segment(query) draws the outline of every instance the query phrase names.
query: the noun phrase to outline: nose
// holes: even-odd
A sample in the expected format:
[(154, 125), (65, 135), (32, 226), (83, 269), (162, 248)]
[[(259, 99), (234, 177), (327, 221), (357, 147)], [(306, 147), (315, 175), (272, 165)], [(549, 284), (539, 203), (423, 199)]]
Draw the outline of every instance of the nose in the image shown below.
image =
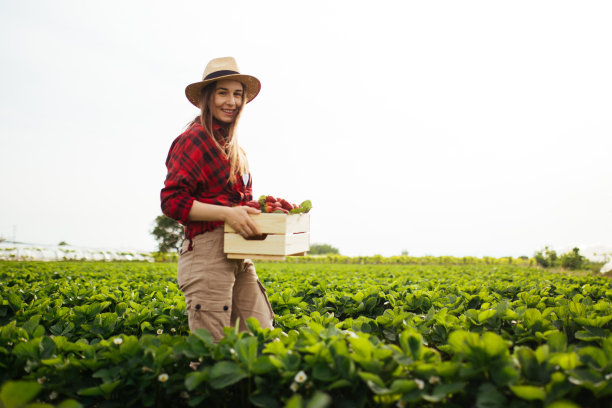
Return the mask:
[(227, 103), (228, 105), (233, 107), (237, 105), (237, 99), (234, 95), (230, 95), (227, 101)]

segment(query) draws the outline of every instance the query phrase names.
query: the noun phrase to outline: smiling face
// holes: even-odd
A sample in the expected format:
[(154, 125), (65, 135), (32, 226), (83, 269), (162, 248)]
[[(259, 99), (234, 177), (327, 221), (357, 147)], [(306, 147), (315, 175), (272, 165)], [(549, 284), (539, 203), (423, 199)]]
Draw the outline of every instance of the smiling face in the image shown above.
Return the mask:
[(216, 86), (212, 96), (212, 100), (210, 106), (214, 118), (223, 123), (232, 123), (235, 119), (243, 103), (244, 95), (243, 85), (239, 82), (234, 80), (221, 80), (216, 83)]

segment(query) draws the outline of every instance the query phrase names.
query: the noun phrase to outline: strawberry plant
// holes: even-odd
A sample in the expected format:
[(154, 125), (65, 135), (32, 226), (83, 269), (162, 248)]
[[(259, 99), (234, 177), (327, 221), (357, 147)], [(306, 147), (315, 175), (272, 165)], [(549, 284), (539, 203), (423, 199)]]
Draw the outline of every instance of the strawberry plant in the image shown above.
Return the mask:
[(609, 407), (612, 401), (612, 285), (607, 278), (589, 275), (557, 274), (510, 264), (436, 265), (370, 265), (257, 263), (258, 275), (268, 289), (275, 316), (274, 329), (261, 329), (254, 318), (246, 321), (250, 332), (240, 333), (234, 328), (225, 328), (226, 337), (216, 344), (205, 329), (189, 334), (183, 297), (176, 284), (176, 265), (147, 263), (45, 262), (0, 262), (0, 406), (142, 406), (369, 407), (436, 406), (475, 407)]

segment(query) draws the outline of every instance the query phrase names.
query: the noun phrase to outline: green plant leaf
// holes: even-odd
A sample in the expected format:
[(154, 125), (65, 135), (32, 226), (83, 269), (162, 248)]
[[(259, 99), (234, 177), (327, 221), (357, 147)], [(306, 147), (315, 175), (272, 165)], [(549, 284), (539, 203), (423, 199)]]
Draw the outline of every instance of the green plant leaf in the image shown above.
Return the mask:
[(56, 408), (82, 408), (82, 405), (77, 401), (73, 399), (68, 399), (61, 402), (61, 403), (56, 406)]
[(303, 400), (301, 395), (299, 394), (294, 394), (287, 402), (285, 406), (285, 408), (303, 408)]
[(250, 402), (257, 407), (264, 408), (278, 408), (279, 404), (277, 400), (274, 396), (265, 394), (260, 394), (258, 395), (251, 395), (249, 398)]
[(332, 398), (327, 394), (321, 391), (316, 391), (313, 396), (313, 397), (308, 400), (306, 404), (306, 408), (325, 408), (329, 406), (332, 402)]
[(205, 369), (189, 373), (185, 377), (185, 386), (187, 390), (191, 391), (197, 388), (201, 383), (209, 380), (210, 376), (210, 367), (205, 367)]
[(550, 404), (546, 405), (546, 408), (579, 408), (581, 407), (573, 402), (566, 400), (560, 400), (558, 401), (553, 402)]
[(250, 371), (252, 370), (253, 366), (257, 359), (257, 351), (258, 343), (256, 337), (244, 337), (236, 340), (234, 347), (237, 355), (239, 359), (248, 369)]
[(0, 393), (0, 400), (5, 408), (18, 408), (22, 407), (36, 397), (43, 387), (36, 382), (26, 381), (8, 381), (1, 386)]
[(479, 387), (477, 395), (476, 406), (479, 408), (504, 408), (508, 406), (506, 397), (491, 383), (484, 383)]
[(529, 400), (529, 401), (536, 400), (541, 400), (543, 401), (546, 397), (546, 392), (541, 388), (533, 386), (527, 385), (516, 385), (514, 386), (510, 386), (510, 388), (514, 393), (517, 396), (522, 399)]
[(213, 366), (210, 373), (210, 386), (216, 389), (221, 389), (236, 383), (249, 375), (240, 367), (236, 363), (228, 361), (220, 361)]

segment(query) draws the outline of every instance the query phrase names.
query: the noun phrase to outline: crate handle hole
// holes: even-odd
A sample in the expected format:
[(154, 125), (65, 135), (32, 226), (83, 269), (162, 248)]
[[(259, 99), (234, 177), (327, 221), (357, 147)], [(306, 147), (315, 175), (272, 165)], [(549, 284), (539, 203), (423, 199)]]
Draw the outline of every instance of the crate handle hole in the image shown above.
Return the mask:
[(247, 240), (253, 240), (262, 241), (266, 239), (268, 234), (260, 234), (260, 235), (248, 237), (249, 238), (244, 238)]

